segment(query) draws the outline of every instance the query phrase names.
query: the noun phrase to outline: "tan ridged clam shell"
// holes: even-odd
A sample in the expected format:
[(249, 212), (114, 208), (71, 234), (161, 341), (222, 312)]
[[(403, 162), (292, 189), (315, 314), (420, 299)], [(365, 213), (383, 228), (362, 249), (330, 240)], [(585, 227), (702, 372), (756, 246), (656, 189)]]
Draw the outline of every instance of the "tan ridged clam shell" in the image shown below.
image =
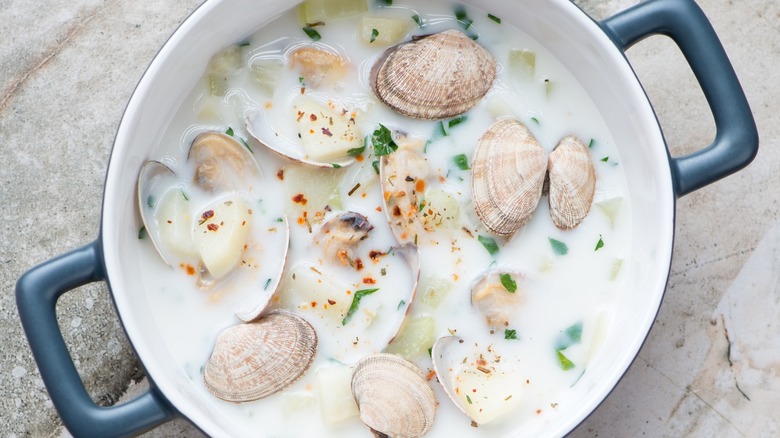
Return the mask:
[(550, 213), (553, 223), (560, 229), (572, 229), (581, 223), (587, 215), (591, 207), (595, 191), (595, 173), (593, 163), (587, 146), (577, 138), (572, 136), (567, 136), (561, 140), (550, 154), (548, 161), (549, 183), (549, 199)]
[(482, 223), (491, 231), (499, 235), (511, 235), (530, 220), (541, 196), (547, 167), (546, 154), (544, 150), (525, 125), (513, 119), (502, 119), (492, 124), (478, 142), (472, 162), (472, 194), (475, 210)]
[(412, 117), (426, 119), (442, 119), (456, 116), (467, 111), (476, 105), (491, 87), (496, 75), (496, 63), (492, 55), (462, 32), (454, 29), (423, 37), (389, 48), (373, 67), (371, 73), (371, 85), (378, 98), (391, 108), (400, 113)]
[(248, 150), (232, 137), (223, 133), (211, 131), (200, 133), (193, 141), (188, 154), (188, 160), (192, 160), (195, 169), (194, 182), (206, 191), (223, 190), (237, 190), (245, 186), (246, 178), (253, 174), (261, 177), (261, 171), (254, 157)]
[(382, 353), (368, 356), (358, 361), (353, 370), (351, 386), (353, 396), (359, 408), (361, 420), (373, 430), (389, 436), (398, 437), (418, 437), (428, 432), (434, 421), (436, 405), (436, 398), (422, 371), (413, 364), (396, 355)]
[(237, 402), (253, 401), (272, 395), (298, 380), (308, 369), (314, 358), (317, 347), (317, 336), (312, 326), (302, 318), (290, 312), (276, 310), (256, 322), (229, 327), (218, 336), (215, 347), (204, 368), (204, 379), (207, 390), (215, 396), (226, 401)]

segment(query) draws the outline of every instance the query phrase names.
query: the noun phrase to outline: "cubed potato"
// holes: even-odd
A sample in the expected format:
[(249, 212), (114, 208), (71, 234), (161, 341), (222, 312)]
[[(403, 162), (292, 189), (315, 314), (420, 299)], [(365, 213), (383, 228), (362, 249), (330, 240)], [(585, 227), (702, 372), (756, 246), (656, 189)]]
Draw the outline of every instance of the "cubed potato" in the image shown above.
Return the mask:
[(213, 57), (208, 64), (206, 74), (208, 82), (209, 91), (212, 96), (224, 96), (227, 90), (229, 78), (235, 74), (242, 68), (244, 63), (241, 48), (237, 45), (233, 45), (224, 49)]
[(390, 353), (397, 354), (409, 360), (413, 360), (425, 354), (428, 355), (428, 349), (431, 348), (436, 339), (435, 324), (434, 318), (430, 316), (419, 316), (413, 318), (407, 319), (403, 326), (401, 331), (391, 344), (386, 347), (384, 351)]
[(326, 105), (311, 99), (301, 99), (294, 106), (296, 120), (298, 120), (299, 132), (307, 157), (315, 161), (325, 163), (334, 162), (347, 157), (349, 150), (363, 147), (363, 139), (357, 130), (354, 119), (349, 111)]
[(375, 45), (390, 45), (399, 43), (406, 37), (414, 21), (407, 18), (379, 17), (362, 17), (360, 24), (360, 34), (361, 40), (365, 43)]
[(161, 243), (172, 252), (177, 255), (183, 258), (197, 256), (198, 252), (193, 240), (192, 233), (192, 215), (190, 211), (191, 206), (181, 190), (176, 188), (167, 191), (159, 202), (155, 214), (155, 218), (158, 224)]
[(359, 411), (352, 395), (351, 388), (352, 368), (338, 365), (318, 368), (316, 374), (316, 378), (319, 404), (323, 420), (327, 424), (333, 425), (355, 417), (359, 416)]
[(324, 170), (298, 166), (293, 166), (284, 169), (284, 178), (287, 195), (287, 206), (286, 211), (290, 214), (294, 222), (304, 210), (309, 212), (308, 218), (312, 224), (318, 220), (314, 215), (318, 212), (324, 212), (326, 206), (333, 210), (338, 210), (342, 208), (342, 203), (339, 188), (343, 179), (345, 169)]
[(613, 227), (616, 219), (621, 209), (623, 202), (623, 196), (617, 196), (602, 201), (596, 202), (595, 205), (606, 215), (610, 222)]
[(199, 213), (193, 234), (194, 241), (204, 265), (215, 279), (219, 279), (225, 276), (237, 266), (245, 250), (252, 226), (252, 213), (247, 203), (238, 197), (231, 197), (212, 204)]
[(489, 374), (468, 366), (463, 366), (456, 375), (457, 396), (461, 399), (462, 405), (470, 417), (479, 424), (485, 424), (511, 412), (516, 412), (522, 401), (522, 380), (510, 374), (506, 374), (500, 370), (495, 370)]
[(531, 80), (535, 77), (536, 55), (534, 51), (526, 50), (512, 49), (509, 54), (509, 70), (512, 77), (521, 80)]
[(430, 231), (438, 228), (445, 229), (454, 229), (460, 227), (460, 207), (458, 201), (450, 194), (440, 189), (429, 189), (425, 193), (422, 207), (418, 213), (418, 215), (425, 229)]
[(282, 299), (282, 306), (291, 309), (311, 311), (316, 312), (326, 318), (334, 325), (340, 326), (351, 304), (352, 297), (346, 293), (350, 288), (349, 283), (324, 272), (307, 264), (297, 264), (291, 268), (284, 281)]
[(334, 19), (342, 18), (352, 16), (367, 11), (367, 0), (306, 0), (299, 6), (298, 11), (301, 24), (308, 25), (320, 22), (327, 22)]
[(420, 282), (418, 290), (418, 298), (420, 302), (436, 310), (449, 295), (453, 285), (449, 280), (435, 273), (424, 275)]
[(280, 75), (283, 64), (280, 60), (274, 60), (265, 59), (251, 62), (249, 68), (250, 68), (251, 76), (258, 88), (269, 97), (274, 95), (278, 79)]

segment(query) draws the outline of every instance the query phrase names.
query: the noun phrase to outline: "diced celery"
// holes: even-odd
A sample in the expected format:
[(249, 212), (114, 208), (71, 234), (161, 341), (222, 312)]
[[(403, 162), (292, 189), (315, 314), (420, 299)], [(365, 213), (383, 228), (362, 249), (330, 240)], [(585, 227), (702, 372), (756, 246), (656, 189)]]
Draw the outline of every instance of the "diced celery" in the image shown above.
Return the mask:
[(620, 259), (616, 259), (611, 270), (610, 275), (610, 280), (614, 282), (617, 278), (619, 274), (622, 267), (623, 261), (623, 259), (618, 258)]
[(418, 298), (420, 302), (434, 309), (438, 308), (441, 304), (449, 295), (453, 286), (451, 282), (444, 278), (434, 273), (435, 274), (426, 275), (421, 279), (419, 288), (418, 289)]
[(509, 56), (509, 68), (511, 75), (517, 79), (522, 79), (529, 80), (534, 78), (535, 74), (536, 60), (536, 56), (535, 52), (528, 50), (511, 49)]
[(610, 223), (614, 228), (614, 224), (619, 212), (622, 205), (623, 200), (623, 196), (617, 196), (612, 198), (601, 201), (596, 203), (596, 206), (607, 216), (610, 221)]
[(514, 112), (511, 105), (507, 100), (502, 97), (495, 96), (488, 99), (486, 105), (488, 110), (495, 120), (503, 117), (512, 116)]
[(326, 424), (332, 425), (359, 416), (359, 411), (351, 392), (351, 388), (352, 368), (345, 366), (331, 366), (318, 368), (316, 373), (317, 389), (319, 393), (318, 399), (322, 417)]
[(409, 360), (413, 360), (427, 353), (429, 348), (432, 346), (435, 340), (435, 321), (433, 317), (429, 316), (419, 316), (406, 320), (401, 331), (391, 344), (386, 347), (384, 351), (389, 353), (397, 354)]
[(368, 44), (377, 45), (387, 45), (396, 44), (405, 38), (411, 27), (412, 23), (408, 18), (376, 17), (362, 17), (360, 24), (360, 35), (363, 42)]
[(230, 77), (240, 70), (243, 66), (243, 53), (240, 46), (236, 45), (232, 45), (224, 49), (213, 57), (210, 61), (207, 67), (207, 76), (209, 91), (212, 96), (223, 96), (227, 89), (227, 84)]
[(367, 11), (368, 7), (368, 0), (305, 0), (298, 8), (298, 12), (300, 20), (303, 25), (312, 24), (320, 22), (327, 22), (334, 19), (343, 18), (359, 14)]
[(264, 92), (268, 97), (273, 96), (276, 88), (276, 84), (280, 74), (283, 63), (277, 60), (258, 60), (250, 63), (249, 67), (252, 77), (262, 92)]

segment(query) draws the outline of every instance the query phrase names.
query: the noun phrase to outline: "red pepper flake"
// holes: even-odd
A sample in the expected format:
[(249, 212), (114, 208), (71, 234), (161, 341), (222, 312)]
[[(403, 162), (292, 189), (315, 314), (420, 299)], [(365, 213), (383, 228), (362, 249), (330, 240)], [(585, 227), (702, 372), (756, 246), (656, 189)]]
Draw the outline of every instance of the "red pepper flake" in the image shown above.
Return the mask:
[(317, 120), (317, 116), (313, 113), (311, 114), (310, 115), (310, 120), (313, 122)]
[(382, 212), (382, 208), (383, 207), (379, 206), (374, 209), (378, 212)]
[(423, 180), (417, 180), (416, 184), (415, 185), (415, 191), (419, 193), (424, 191), (425, 189), (425, 181)]
[(212, 231), (216, 231), (219, 229), (219, 225), (218, 225), (214, 223), (211, 223), (207, 225), (208, 230)]
[[(298, 111), (298, 115), (297, 120), (299, 123), (305, 113), (300, 111)], [(303, 95), (303, 92), (302, 93)]]
[(322, 127), (321, 130), (323, 134), (328, 136), (331, 137), (333, 136), (332, 132), (327, 128), (326, 127)]
[(202, 219), (206, 220), (214, 216), (214, 214), (215, 214), (213, 210), (208, 210), (202, 214)]
[(369, 253), (369, 257), (370, 257), (372, 261), (376, 262), (380, 259), (378, 258), (387, 254), (387, 253), (375, 250), (371, 250)]
[(396, 216), (401, 216), (402, 214), (399, 206), (397, 205), (395, 205), (393, 211), (393, 215)]
[(542, 413), (542, 410), (541, 409), (537, 409), (536, 412), (537, 416), (538, 415)]
[(366, 277), (362, 280), (364, 284), (376, 284), (376, 280), (370, 277)]
[(190, 276), (194, 276), (196, 272), (195, 267), (191, 266), (193, 265), (181, 263), (180, 266), (181, 268), (185, 270), (186, 274)]
[(310, 303), (312, 308), (316, 307), (318, 303), (315, 301), (313, 301)]
[(426, 380), (430, 381), (431, 380), (436, 376), (436, 374), (435, 370), (429, 370), (429, 371), (426, 377)]
[(331, 299), (329, 299), (327, 300), (330, 305), (335, 305), (336, 303), (336, 301)]
[(355, 260), (355, 267), (358, 271), (363, 269), (364, 265), (361, 259), (359, 258)]
[(171, 220), (167, 220), (168, 225), (169, 224), (172, 224), (174, 222)]
[(277, 171), (276, 176), (279, 180), (283, 181), (284, 179), (284, 168), (282, 168)]
[(306, 205), (308, 201), (304, 196), (303, 194), (298, 194), (292, 197), (292, 201), (296, 203), (300, 203), (300, 204), (305, 206)]

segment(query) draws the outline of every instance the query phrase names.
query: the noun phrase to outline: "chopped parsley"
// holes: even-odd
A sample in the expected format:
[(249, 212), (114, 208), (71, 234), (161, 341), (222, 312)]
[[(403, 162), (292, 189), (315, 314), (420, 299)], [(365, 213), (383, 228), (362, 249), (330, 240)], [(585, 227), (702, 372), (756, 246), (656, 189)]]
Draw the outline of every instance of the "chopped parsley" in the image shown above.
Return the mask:
[(497, 23), (497, 24), (501, 24), (501, 18), (498, 17), (494, 15), (490, 14), (488, 14), (487, 17), (491, 20)]
[(182, 196), (185, 201), (189, 201), (190, 199), (186, 192), (184, 190), (180, 190), (180, 192)]
[(588, 148), (592, 148), (594, 147), (596, 143), (595, 139), (591, 138), (588, 145)]
[(280, 222), (278, 223), (284, 222), (284, 219), (281, 217), (280, 217), (276, 219), (276, 222)]
[(517, 340), (517, 334), (515, 329), (505, 329), (504, 334), (505, 339), (508, 340)]
[(380, 173), (379, 168), (379, 162), (378, 160), (374, 160), (372, 163), (372, 167), (373, 167), (377, 175)]
[(245, 139), (239, 137), (239, 139), (245, 148), (251, 152), (249, 153), (254, 153), (252, 149)]
[(566, 371), (574, 368), (575, 364), (564, 355), (561, 350), (556, 350), (557, 355), (559, 363), (562, 369), (562, 370)]
[(419, 204), (418, 208), (418, 212), (421, 212), (424, 208), (426, 206), (425, 197), (423, 196), (420, 203)]
[(555, 239), (548, 237), (548, 239), (551, 245), (554, 252), (558, 255), (566, 255), (568, 252), (568, 247), (565, 243)]
[(600, 235), (599, 239), (595, 247), (594, 252), (604, 247), (604, 244), (602, 236)]
[(322, 38), (318, 31), (311, 27), (307, 26), (302, 28), (303, 31), (314, 41), (318, 41)]
[(376, 156), (388, 155), (398, 149), (398, 145), (393, 141), (391, 132), (388, 128), (381, 124), (380, 123), (378, 128), (374, 131), (371, 138), (371, 142)]
[(138, 232), (138, 239), (141, 240), (145, 239), (147, 232), (145, 226), (141, 226), (141, 227)]
[(538, 118), (534, 117), (533, 118), (532, 116), (531, 121), (538, 125), (540, 124), (540, 122)]
[(488, 253), (492, 255), (496, 254), (500, 250), (494, 238), (486, 236), (479, 235), (478, 240), (485, 248), (488, 252)]
[(466, 394), (466, 398), (468, 403), (471, 404), (472, 404), (472, 400), (470, 399), (469, 395)]
[(448, 121), (448, 128), (452, 128), (464, 122), (468, 119), (466, 115), (462, 115)]
[(379, 290), (377, 287), (372, 289), (365, 289), (359, 290), (354, 293), (352, 302), (345, 316), (342, 321), (342, 325), (346, 325), (349, 320), (357, 310), (362, 299), (362, 298), (375, 292)]
[(373, 27), (370, 39), (370, 43), (373, 43), (379, 35), (379, 31)]
[(264, 286), (264, 290), (267, 290), (272, 280), (271, 278), (268, 278)]
[(406, 304), (405, 300), (400, 300), (400, 301), (397, 307), (397, 310), (399, 310)]
[(510, 274), (504, 273), (499, 276), (501, 283), (508, 292), (513, 293), (517, 292), (517, 285), (516, 281), (512, 278)]
[(461, 4), (454, 9), (454, 11), (456, 20), (462, 25), (465, 30), (469, 29), (473, 23), (473, 21), (468, 15), (465, 8)]
[(343, 167), (339, 164), (335, 163), (331, 163), (331, 166), (336, 169)]
[(393, 4), (392, 0), (377, 0), (376, 3), (380, 6), (389, 6)]
[(347, 150), (347, 154), (350, 156), (355, 157), (360, 155), (364, 152), (367, 147), (368, 140), (368, 136), (366, 136), (364, 140), (364, 144), (362, 147), (354, 148)]
[(562, 351), (573, 345), (581, 342), (582, 332), (582, 322), (577, 322), (564, 330), (556, 339), (556, 350)]
[(148, 195), (147, 200), (147, 204), (149, 208), (154, 208), (155, 204), (155, 199), (152, 195)]
[(230, 136), (232, 137), (234, 135), (234, 131), (233, 131), (232, 127), (228, 127), (228, 128), (225, 133)]
[(608, 162), (609, 158), (609, 156), (604, 156), (606, 157), (603, 157), (600, 161), (604, 162)]
[(464, 154), (460, 154), (453, 157), (453, 160), (457, 167), (462, 170), (468, 170), (470, 169), (467, 156)]
[(422, 28), (424, 25), (421, 17), (417, 14), (415, 14), (412, 18), (418, 26), (420, 28)]

